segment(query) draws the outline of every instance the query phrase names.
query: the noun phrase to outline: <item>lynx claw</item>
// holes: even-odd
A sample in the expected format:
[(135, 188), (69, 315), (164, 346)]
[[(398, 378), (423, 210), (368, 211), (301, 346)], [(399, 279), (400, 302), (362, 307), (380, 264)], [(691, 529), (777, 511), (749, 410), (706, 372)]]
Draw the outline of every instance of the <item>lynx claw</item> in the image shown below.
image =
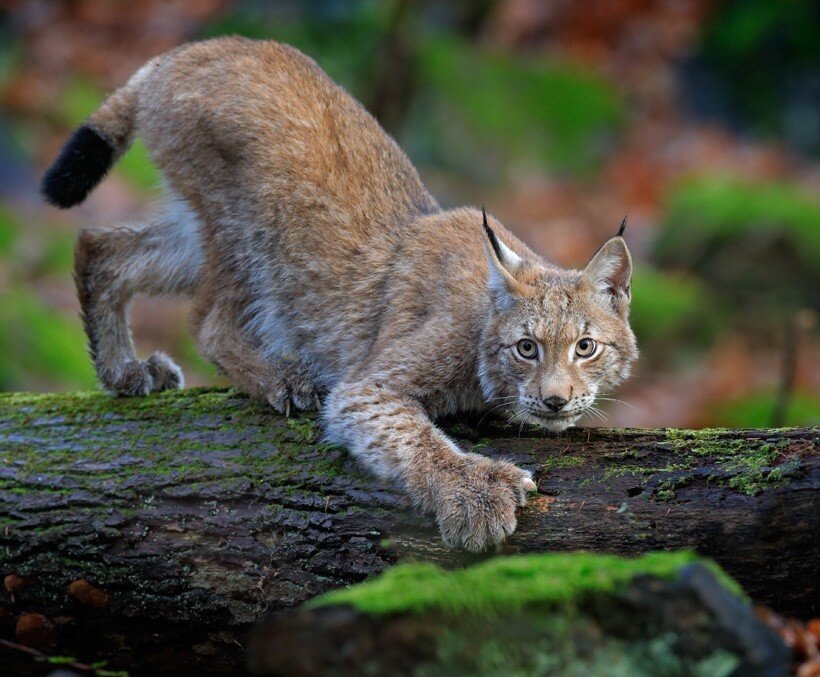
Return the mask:
[(474, 454), (467, 454), (467, 463), (457, 474), (441, 477), (439, 495), (434, 499), (436, 516), (443, 540), (449, 546), (460, 546), (469, 551), (478, 552), (502, 543), (516, 528), (516, 508), (527, 504), (526, 492), (535, 490), (536, 486), (529, 473), (506, 461), (495, 460)]
[(319, 393), (308, 371), (296, 361), (283, 359), (272, 365), (273, 376), (267, 386), (266, 401), (278, 412), (289, 418), (293, 410), (308, 411), (321, 408)]

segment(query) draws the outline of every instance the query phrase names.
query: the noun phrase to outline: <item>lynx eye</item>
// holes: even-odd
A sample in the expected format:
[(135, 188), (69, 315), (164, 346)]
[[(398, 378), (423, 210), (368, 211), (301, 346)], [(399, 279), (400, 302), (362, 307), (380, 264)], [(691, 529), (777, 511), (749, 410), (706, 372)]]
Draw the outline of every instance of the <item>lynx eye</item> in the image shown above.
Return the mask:
[(521, 339), (516, 346), (518, 352), (524, 359), (535, 359), (538, 355), (538, 349), (536, 343), (529, 339)]
[(584, 358), (592, 356), (595, 353), (597, 346), (596, 342), (590, 338), (581, 338), (576, 345), (575, 351), (578, 356)]

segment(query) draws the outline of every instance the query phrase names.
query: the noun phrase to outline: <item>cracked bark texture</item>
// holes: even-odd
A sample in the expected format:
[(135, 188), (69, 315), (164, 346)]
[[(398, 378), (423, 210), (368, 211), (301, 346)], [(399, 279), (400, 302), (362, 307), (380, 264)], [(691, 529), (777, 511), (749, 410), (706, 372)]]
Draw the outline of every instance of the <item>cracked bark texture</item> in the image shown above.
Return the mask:
[[(324, 591), (360, 581), (397, 562), (418, 559), (453, 568), (485, 558), (444, 548), (431, 518), (413, 514), (401, 492), (367, 475), (343, 449), (320, 443), (317, 423), (308, 416), (286, 419), (231, 390), (189, 390), (134, 399), (114, 399), (98, 393), (57, 395), (0, 395), (0, 576), (15, 576), (13, 591), (0, 591), (0, 636), (11, 640), (21, 613), (43, 614), (53, 631), (42, 648), (88, 660), (107, 658), (112, 666), (229, 672), (240, 669), (247, 630), (268, 613), (299, 604)], [(816, 572), (820, 563), (817, 429), (695, 431), (580, 429), (556, 436), (499, 421), (462, 419), (443, 423), (463, 448), (509, 459), (535, 472), (540, 492), (520, 514), (518, 530), (499, 553), (587, 550), (632, 555), (655, 549), (690, 548), (717, 561), (757, 601), (797, 616), (818, 615)], [(0, 661), (22, 669), (32, 661), (0, 648)], [(76, 594), (87, 586), (100, 594)]]

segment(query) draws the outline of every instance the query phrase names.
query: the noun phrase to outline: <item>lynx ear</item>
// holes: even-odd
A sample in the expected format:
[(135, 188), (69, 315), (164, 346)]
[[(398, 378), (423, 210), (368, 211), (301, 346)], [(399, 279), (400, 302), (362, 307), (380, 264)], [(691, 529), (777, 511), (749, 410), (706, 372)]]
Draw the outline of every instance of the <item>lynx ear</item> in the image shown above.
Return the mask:
[(508, 308), (514, 303), (514, 296), (520, 287), (514, 276), (521, 270), (524, 263), (522, 258), (500, 240), (489, 226), (485, 210), (482, 207), (483, 219), (483, 228), (487, 238), (486, 250), (489, 268), (488, 286), (497, 308), (502, 311)]
[(619, 235), (607, 241), (595, 255), (584, 270), (584, 275), (589, 279), (602, 301), (610, 305), (620, 314), (625, 314), (628, 310), (631, 294), (631, 286), (632, 262), (630, 253), (623, 238)]

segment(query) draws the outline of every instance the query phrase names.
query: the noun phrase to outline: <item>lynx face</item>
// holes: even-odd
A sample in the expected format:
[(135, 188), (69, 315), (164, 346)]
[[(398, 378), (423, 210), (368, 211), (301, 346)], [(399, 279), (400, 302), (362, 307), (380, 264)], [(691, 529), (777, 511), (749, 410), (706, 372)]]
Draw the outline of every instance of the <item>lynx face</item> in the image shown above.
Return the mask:
[(505, 245), (487, 228), (489, 239), (491, 315), (483, 334), (481, 357), (481, 378), (485, 395), (492, 406), (503, 406), (514, 411), (516, 418), (559, 432), (572, 425), (591, 408), (597, 395), (607, 392), (626, 378), (637, 355), (636, 341), (628, 322), (630, 293), (631, 259), (622, 237), (611, 238), (598, 252), (584, 271), (561, 271), (539, 262), (525, 261)]

